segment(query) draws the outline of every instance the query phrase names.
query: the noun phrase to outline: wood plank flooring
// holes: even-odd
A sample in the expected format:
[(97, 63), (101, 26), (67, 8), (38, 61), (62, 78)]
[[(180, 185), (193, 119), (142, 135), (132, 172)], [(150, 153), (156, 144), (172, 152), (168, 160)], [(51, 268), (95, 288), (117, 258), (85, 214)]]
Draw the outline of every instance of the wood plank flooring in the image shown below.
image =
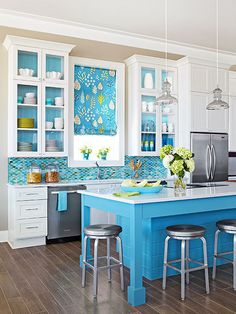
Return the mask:
[[(187, 297), (185, 301), (180, 300), (180, 276), (168, 278), (166, 291), (162, 291), (161, 280), (150, 281), (145, 278), (144, 283), (147, 290), (147, 304), (139, 307), (132, 307), (127, 302), (127, 287), (129, 283), (129, 272), (125, 268), (126, 289), (124, 293), (120, 290), (118, 269), (112, 271), (112, 284), (107, 283), (106, 271), (99, 273), (99, 288), (97, 302), (92, 299), (92, 274), (88, 272), (86, 288), (81, 288), (81, 270), (79, 266), (80, 241), (63, 243), (24, 249), (12, 250), (7, 243), (0, 243), (0, 314), (24, 314), (29, 313), (52, 314), (56, 313), (79, 314), (124, 314), (129, 313), (158, 314), (175, 314), (179, 313), (190, 314), (196, 313), (209, 314), (217, 313), (222, 314), (236, 313), (236, 293), (232, 288), (232, 265), (227, 265), (218, 267), (216, 282), (210, 281), (210, 295), (205, 295), (203, 272), (190, 273), (190, 284), (186, 290)], [(100, 255), (105, 253), (105, 244), (101, 243), (99, 248)], [(116, 255), (114, 243), (111, 251)]]

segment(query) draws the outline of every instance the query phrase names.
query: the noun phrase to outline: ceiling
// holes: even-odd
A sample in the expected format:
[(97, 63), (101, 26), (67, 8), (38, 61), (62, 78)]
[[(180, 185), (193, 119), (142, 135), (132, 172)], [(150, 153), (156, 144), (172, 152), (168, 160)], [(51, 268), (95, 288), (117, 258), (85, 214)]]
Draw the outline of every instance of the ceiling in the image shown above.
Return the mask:
[[(121, 0), (117, 1), (105, 0), (68, 0), (64, 1), (52, 0), (42, 0), (38, 1), (26, 0), (0, 0), (0, 8), (6, 9), (71, 21), (71, 22), (82, 23), (132, 33), (159, 38), (164, 38), (164, 0)], [(188, 44), (211, 48), (215, 48), (216, 16), (216, 0), (168, 0), (168, 36), (170, 40)], [(236, 41), (234, 40), (236, 33), (236, 20), (235, 16), (236, 0), (219, 0), (219, 37), (220, 41), (219, 45), (220, 49), (225, 51), (236, 52)]]

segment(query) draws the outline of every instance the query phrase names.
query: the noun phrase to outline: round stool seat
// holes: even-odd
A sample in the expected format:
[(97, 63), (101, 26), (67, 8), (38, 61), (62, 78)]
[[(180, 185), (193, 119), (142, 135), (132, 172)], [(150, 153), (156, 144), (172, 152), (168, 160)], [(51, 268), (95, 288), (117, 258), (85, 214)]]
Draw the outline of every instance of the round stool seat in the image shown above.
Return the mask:
[(176, 225), (168, 226), (166, 229), (167, 234), (171, 237), (190, 237), (188, 238), (195, 237), (201, 237), (203, 236), (205, 232), (205, 228), (200, 226), (194, 225), (189, 225), (179, 224), (181, 225)]
[(225, 219), (227, 220), (222, 220), (217, 222), (216, 224), (219, 229), (223, 231), (235, 232), (236, 234), (236, 219)]
[(90, 225), (84, 228), (84, 231), (85, 235), (90, 236), (94, 236), (94, 237), (98, 236), (99, 237), (113, 236), (117, 236), (122, 232), (122, 228), (118, 225), (110, 224), (97, 224), (93, 225)]

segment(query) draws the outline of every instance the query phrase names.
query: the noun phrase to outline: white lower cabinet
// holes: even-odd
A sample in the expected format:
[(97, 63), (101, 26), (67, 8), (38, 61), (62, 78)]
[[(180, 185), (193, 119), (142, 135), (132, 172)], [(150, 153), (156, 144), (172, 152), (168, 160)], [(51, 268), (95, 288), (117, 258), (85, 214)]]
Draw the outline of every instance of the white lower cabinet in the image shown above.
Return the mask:
[(13, 249), (38, 245), (42, 245), (46, 243), (47, 227), (47, 187), (19, 187), (9, 186), (8, 193), (8, 232), (9, 234), (8, 241), (10, 245)]
[[(90, 223), (93, 224), (115, 224), (116, 222), (116, 217), (114, 214), (105, 212), (100, 210), (94, 209), (96, 208), (91, 208), (90, 217)], [(111, 193), (115, 192), (116, 188), (117, 188), (121, 185), (117, 183), (118, 184), (111, 184), (91, 185), (87, 185), (87, 189), (88, 191), (93, 190), (104, 189), (108, 189), (112, 192)]]
[(31, 218), (33, 219), (29, 219), (17, 220), (15, 223), (15, 237), (18, 239), (32, 238), (39, 237), (45, 237), (47, 234), (47, 218)]

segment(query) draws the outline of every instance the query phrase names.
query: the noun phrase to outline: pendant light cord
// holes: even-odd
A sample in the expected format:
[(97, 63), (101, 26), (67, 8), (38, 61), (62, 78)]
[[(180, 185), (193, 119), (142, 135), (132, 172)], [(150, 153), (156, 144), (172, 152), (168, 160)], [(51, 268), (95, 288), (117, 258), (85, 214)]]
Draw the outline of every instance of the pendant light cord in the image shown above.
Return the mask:
[(217, 88), (219, 84), (219, 0), (216, 0), (216, 55), (217, 71)]
[(165, 0), (165, 60), (166, 76), (166, 81), (167, 79), (167, 74), (168, 66), (167, 62), (169, 61), (167, 61), (168, 55), (168, 26), (167, 22), (168, 14), (168, 8), (167, 1), (169, 0)]

